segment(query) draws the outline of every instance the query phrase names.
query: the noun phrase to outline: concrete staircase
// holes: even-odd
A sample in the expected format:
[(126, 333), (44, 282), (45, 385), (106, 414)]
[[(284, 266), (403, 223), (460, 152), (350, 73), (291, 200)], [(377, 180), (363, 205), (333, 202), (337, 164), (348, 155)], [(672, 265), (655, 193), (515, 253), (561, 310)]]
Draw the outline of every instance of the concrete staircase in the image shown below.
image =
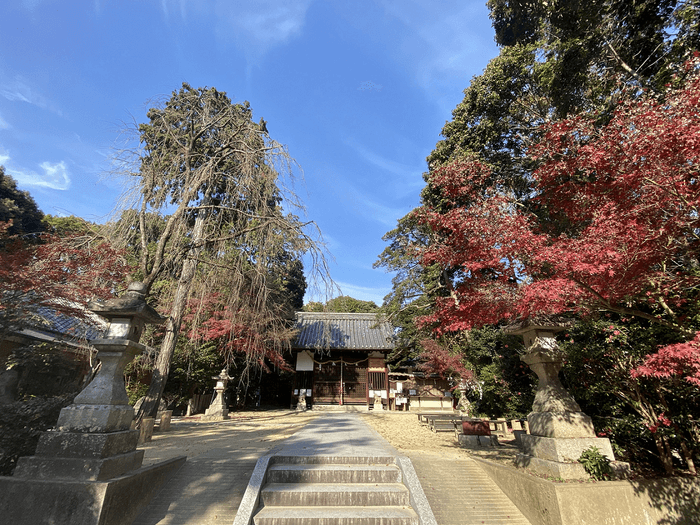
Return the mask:
[(419, 517), (411, 507), (409, 491), (402, 481), (402, 473), (392, 457), (352, 457), (300, 456), (296, 457), (276, 457), (267, 470), (266, 481), (260, 493), (260, 507), (253, 517), (253, 525), (420, 525)]

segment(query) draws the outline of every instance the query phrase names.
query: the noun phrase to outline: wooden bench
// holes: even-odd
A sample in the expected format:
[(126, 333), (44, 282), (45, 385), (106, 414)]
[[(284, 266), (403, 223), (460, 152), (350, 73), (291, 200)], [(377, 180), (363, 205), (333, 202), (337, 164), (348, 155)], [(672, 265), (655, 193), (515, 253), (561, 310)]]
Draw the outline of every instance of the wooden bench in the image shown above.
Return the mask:
[(435, 415), (425, 418), (428, 427), (434, 432), (453, 431), (455, 423), (459, 423), (461, 426), (462, 416), (451, 414), (442, 414), (438, 415)]
[(423, 424), (429, 424), (429, 419), (437, 417), (454, 417), (457, 415), (452, 412), (432, 412), (430, 413), (426, 412), (424, 413), (419, 413), (417, 414), (419, 422)]

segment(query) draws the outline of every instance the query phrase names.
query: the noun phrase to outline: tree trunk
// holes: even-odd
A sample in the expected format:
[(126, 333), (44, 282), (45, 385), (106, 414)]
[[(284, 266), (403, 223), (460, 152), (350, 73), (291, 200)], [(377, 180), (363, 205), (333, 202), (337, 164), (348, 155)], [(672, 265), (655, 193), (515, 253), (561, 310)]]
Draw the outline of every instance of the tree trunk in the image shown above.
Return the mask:
[(202, 213), (196, 217), (193, 233), (193, 246), (184, 262), (170, 314), (166, 323), (166, 333), (159, 352), (148, 391), (137, 415), (136, 420), (139, 425), (143, 417), (156, 417), (160, 401), (169, 373), (170, 365), (177, 341), (182, 321), (184, 316), (191, 287), (198, 265), (198, 258), (203, 248), (203, 236), (206, 214)]
[(688, 468), (689, 473), (693, 475), (697, 475), (697, 473), (694, 462), (693, 456), (693, 452), (687, 445), (685, 441), (681, 441), (681, 449)]
[(666, 474), (673, 475), (673, 469), (672, 456), (662, 436), (654, 435), (654, 439), (659, 453), (659, 458)]

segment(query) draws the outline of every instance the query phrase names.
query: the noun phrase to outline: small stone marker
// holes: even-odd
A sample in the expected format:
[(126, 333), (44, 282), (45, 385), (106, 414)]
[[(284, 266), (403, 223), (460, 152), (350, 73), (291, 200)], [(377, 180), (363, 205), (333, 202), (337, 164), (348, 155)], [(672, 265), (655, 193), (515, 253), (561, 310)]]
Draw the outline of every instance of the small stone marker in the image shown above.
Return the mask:
[(160, 421), (158, 429), (161, 432), (165, 432), (170, 430), (171, 421), (173, 410), (166, 410), (161, 413), (160, 417)]
[(142, 444), (146, 442), (150, 442), (152, 439), (154, 428), (155, 422), (155, 418), (151, 417), (143, 417), (141, 421), (139, 438), (138, 440), (138, 444)]

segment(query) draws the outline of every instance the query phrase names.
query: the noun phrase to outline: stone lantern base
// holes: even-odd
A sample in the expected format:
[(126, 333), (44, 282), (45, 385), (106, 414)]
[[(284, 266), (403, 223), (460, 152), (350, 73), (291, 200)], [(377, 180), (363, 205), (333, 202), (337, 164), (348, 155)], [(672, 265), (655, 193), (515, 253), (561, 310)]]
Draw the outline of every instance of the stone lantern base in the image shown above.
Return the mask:
[(136, 355), (148, 349), (137, 341), (146, 323), (162, 322), (162, 318), (145, 302), (145, 287), (140, 283), (131, 283), (124, 298), (113, 299), (89, 307), (93, 312), (108, 319), (110, 323), (105, 338), (90, 341), (98, 352), (97, 356), (101, 363), (100, 371), (90, 384), (76, 396), (71, 405), (62, 409), (55, 430), (42, 433), (34, 456), (19, 458), (13, 477), (0, 477), (0, 514), (3, 523), (62, 525), (126, 525), (132, 522), (164, 483), (187, 459), (183, 456), (148, 467), (142, 467), (144, 451), (136, 449), (140, 432), (130, 429), (135, 410), (129, 405), (123, 377), (124, 368)]
[(162, 486), (185, 462), (186, 458), (183, 456), (146, 467), (103, 481), (78, 480), (67, 478), (40, 479), (0, 476), (0, 514), (4, 523), (55, 525), (123, 525), (131, 523), (148, 504)]
[(553, 438), (524, 434), (521, 438), (521, 448), (523, 452), (517, 455), (515, 463), (519, 467), (526, 468), (538, 474), (548, 476), (565, 479), (586, 479), (590, 477), (582, 465), (577, 461), (583, 452), (593, 446), (597, 447), (601, 454), (607, 457), (614, 466), (614, 457), (610, 441), (606, 438), (587, 437)]

